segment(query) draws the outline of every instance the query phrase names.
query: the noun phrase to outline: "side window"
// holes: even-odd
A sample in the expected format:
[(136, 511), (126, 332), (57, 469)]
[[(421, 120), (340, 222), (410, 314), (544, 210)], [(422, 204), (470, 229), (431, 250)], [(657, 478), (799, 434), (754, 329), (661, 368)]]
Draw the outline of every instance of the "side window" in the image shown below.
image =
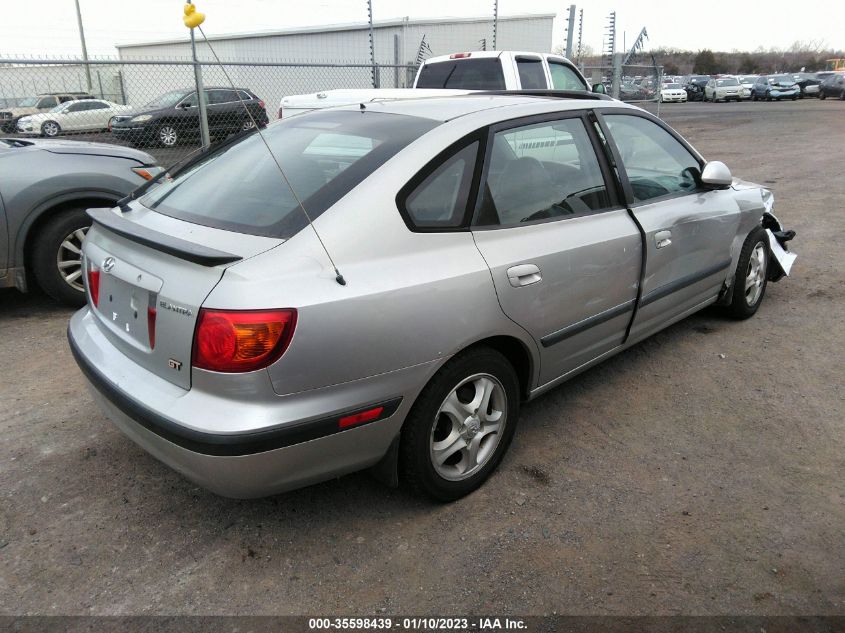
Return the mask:
[(517, 67), (522, 89), (543, 89), (548, 88), (541, 59), (525, 58), (517, 57)]
[(421, 228), (453, 228), (461, 226), (465, 216), (473, 172), (479, 145), (477, 140), (451, 156), (424, 179), (407, 197), (404, 202), (405, 211), (414, 225)]
[(59, 99), (59, 103), (64, 103), (73, 99), (74, 98), (68, 95), (62, 95), (57, 99)]
[(89, 104), (85, 102), (78, 101), (70, 104), (63, 110), (67, 113), (80, 112), (89, 109)]
[(104, 103), (100, 102), (90, 101), (88, 104), (87, 108), (88, 110), (92, 110), (107, 109), (108, 107), (109, 106)]
[(700, 166), (696, 158), (678, 141), (667, 131), (657, 124), (642, 117), (626, 115), (606, 115), (604, 119), (621, 156), (622, 163), (632, 188), (635, 201), (641, 202), (668, 195), (693, 191), (697, 189), (700, 176)]
[(221, 104), (235, 102), (237, 101), (237, 96), (233, 90), (215, 89), (209, 91), (208, 99), (210, 104)]
[(253, 97), (243, 90), (239, 90), (238, 95), (243, 102), (249, 101), (253, 99)]
[(549, 65), (552, 82), (552, 88), (558, 90), (588, 91), (587, 87), (575, 71), (565, 64), (549, 60)]
[(578, 118), (569, 118), (500, 131), (494, 135), (489, 166), (476, 223), (483, 226), (513, 226), (532, 221), (567, 216), (605, 209), (612, 205), (594, 149), (582, 120)]
[(52, 108), (59, 104), (56, 97), (44, 97), (39, 100), (37, 107), (39, 109)]

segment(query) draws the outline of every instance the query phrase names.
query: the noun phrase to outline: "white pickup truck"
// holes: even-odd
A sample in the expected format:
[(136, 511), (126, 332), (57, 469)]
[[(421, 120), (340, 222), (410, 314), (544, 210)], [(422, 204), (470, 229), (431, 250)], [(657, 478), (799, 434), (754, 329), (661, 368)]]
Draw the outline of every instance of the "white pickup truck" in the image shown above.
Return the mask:
[[(465, 94), (470, 91), (519, 90), (562, 90), (584, 92), (591, 92), (591, 86), (573, 63), (561, 56), (541, 53), (509, 51), (473, 51), (435, 57), (426, 60), (418, 70), (413, 88), (397, 89), (348, 89), (328, 90), (310, 94), (286, 96), (282, 98), (279, 109), (279, 118), (292, 116), (317, 109), (389, 99), (413, 98), (451, 94)], [(604, 93), (604, 86), (598, 83), (592, 90)]]

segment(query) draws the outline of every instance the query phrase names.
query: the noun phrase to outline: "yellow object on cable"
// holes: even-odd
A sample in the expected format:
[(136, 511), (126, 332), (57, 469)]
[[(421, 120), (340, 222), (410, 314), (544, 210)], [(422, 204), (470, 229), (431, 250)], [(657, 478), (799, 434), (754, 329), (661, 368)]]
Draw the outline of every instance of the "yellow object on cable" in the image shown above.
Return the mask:
[(188, 3), (184, 7), (184, 12), (183, 21), (186, 27), (193, 29), (197, 27), (203, 23), (205, 19), (205, 13), (197, 12), (194, 4)]

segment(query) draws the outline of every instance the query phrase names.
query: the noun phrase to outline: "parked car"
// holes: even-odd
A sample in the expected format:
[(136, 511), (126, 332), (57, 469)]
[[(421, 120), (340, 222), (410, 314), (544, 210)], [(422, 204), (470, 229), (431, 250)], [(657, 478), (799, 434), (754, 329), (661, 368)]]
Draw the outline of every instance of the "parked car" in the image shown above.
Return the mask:
[[(115, 138), (137, 146), (152, 145), (172, 147), (187, 139), (197, 139), (200, 134), (199, 107), (196, 90), (184, 89), (165, 93), (133, 114), (114, 117), (110, 130)], [(251, 129), (254, 125), (253, 120), (262, 127), (269, 122), (264, 102), (250, 90), (242, 88), (235, 89), (210, 87), (205, 89), (209, 132), (213, 138), (220, 139), (239, 131)], [(245, 105), (252, 117), (246, 113)]]
[(823, 100), (829, 97), (843, 99), (845, 99), (845, 73), (835, 73), (835, 74), (827, 77), (820, 85), (819, 94), (819, 98)]
[(439, 500), (454, 500), (477, 488), (499, 464), (513, 436), (522, 403), (707, 305), (719, 304), (737, 319), (753, 316), (763, 299), (767, 282), (781, 277), (764, 225), (780, 228), (771, 214), (772, 194), (760, 186), (733, 179), (724, 163), (708, 162), (671, 128), (643, 110), (598, 94), (566, 99), (511, 94), (387, 101), (325, 110), (278, 121), (262, 134), (286, 172), (283, 179), (258, 133), (229, 143), (143, 190), (121, 210), (97, 210), (83, 248), (89, 304), (71, 318), (69, 346), (104, 412), (136, 443), (198, 484), (229, 497), (256, 497), (298, 487), (374, 465), (382, 477)]
[(84, 99), (93, 99), (93, 95), (83, 92), (63, 92), (59, 93), (47, 93), (21, 99), (16, 106), (3, 108), (0, 112), (0, 131), (13, 134), (16, 130), (17, 121), (24, 116), (46, 112), (65, 102)]
[(0, 287), (16, 287), (23, 292), (29, 288), (28, 276), (32, 275), (39, 286), (56, 300), (75, 306), (85, 303), (82, 278), (81, 245), (91, 221), (84, 209), (90, 207), (111, 207), (118, 200), (160, 172), (153, 157), (140, 151), (115, 145), (62, 140), (22, 139), (0, 139)]
[(751, 89), (758, 77), (758, 75), (740, 75), (736, 77), (741, 86), (740, 95), (741, 99), (745, 100), (751, 98)]
[(751, 90), (751, 100), (756, 101), (759, 99), (764, 99), (768, 101), (776, 100), (789, 99), (796, 100), (800, 94), (800, 90), (793, 79), (788, 75), (781, 74), (777, 75), (761, 75), (754, 83)]
[(682, 86), (687, 93), (688, 99), (690, 101), (704, 101), (704, 87), (710, 80), (710, 75), (686, 75), (682, 83)]
[(400, 89), (349, 89), (327, 90), (309, 94), (284, 96), (280, 101), (278, 117), (289, 117), (311, 111), (344, 105), (356, 105), (378, 100), (415, 98), (441, 95), (443, 90), (451, 90), (456, 95), (475, 90), (559, 90), (606, 93), (606, 87), (600, 82), (592, 86), (572, 62), (558, 55), (515, 51), (473, 51), (433, 57), (425, 60), (417, 73), (413, 88)]
[(800, 91), (799, 98), (810, 97), (818, 97), (819, 91), (819, 86), (822, 80), (814, 73), (800, 72), (798, 73), (793, 73), (791, 76)]
[(660, 96), (661, 102), (687, 102), (687, 92), (677, 83), (667, 83), (662, 86)]
[(98, 130), (104, 130), (108, 128), (110, 122), (114, 117), (131, 111), (133, 107), (97, 99), (88, 99), (62, 103), (46, 113), (28, 115), (20, 118), (17, 124), (17, 132), (26, 135), (37, 135), (49, 137), (55, 137), (62, 133)]
[(705, 84), (704, 93), (704, 100), (712, 102), (723, 101), (727, 102), (732, 100), (741, 101), (741, 85), (735, 77), (719, 77), (717, 78), (712, 78)]

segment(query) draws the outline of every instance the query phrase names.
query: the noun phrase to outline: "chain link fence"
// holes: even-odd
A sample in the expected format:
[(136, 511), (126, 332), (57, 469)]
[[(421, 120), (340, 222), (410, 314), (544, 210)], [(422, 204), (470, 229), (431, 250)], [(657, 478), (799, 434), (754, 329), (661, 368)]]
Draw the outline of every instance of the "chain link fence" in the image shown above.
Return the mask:
[[(163, 164), (172, 164), (201, 146), (200, 115), (193, 62), (159, 60), (43, 60), (0, 58), (0, 127), (4, 136), (33, 137), (68, 137), (80, 140), (97, 141), (148, 148)], [(281, 99), (286, 96), (340, 88), (391, 88), (412, 86), (417, 66), (341, 63), (225, 62), (221, 64), (198, 61), (201, 70), (210, 140), (216, 142), (256, 124), (263, 125), (278, 119)]]
[[(412, 86), (417, 66), (354, 63), (216, 62), (200, 61), (205, 107), (201, 109), (197, 96), (194, 62), (187, 60), (135, 60), (101, 59), (91, 61), (0, 58), (0, 128), (5, 136), (36, 137), (68, 137), (148, 148), (165, 166), (177, 162), (202, 145), (200, 111), (205, 109), (210, 141), (214, 143), (257, 124), (263, 126), (278, 118), (282, 97), (297, 94), (311, 94), (330, 89), (399, 88)], [(654, 101), (659, 109), (662, 67), (618, 64), (614, 66), (584, 66), (582, 70), (590, 83), (603, 83), (614, 98), (646, 105)]]

